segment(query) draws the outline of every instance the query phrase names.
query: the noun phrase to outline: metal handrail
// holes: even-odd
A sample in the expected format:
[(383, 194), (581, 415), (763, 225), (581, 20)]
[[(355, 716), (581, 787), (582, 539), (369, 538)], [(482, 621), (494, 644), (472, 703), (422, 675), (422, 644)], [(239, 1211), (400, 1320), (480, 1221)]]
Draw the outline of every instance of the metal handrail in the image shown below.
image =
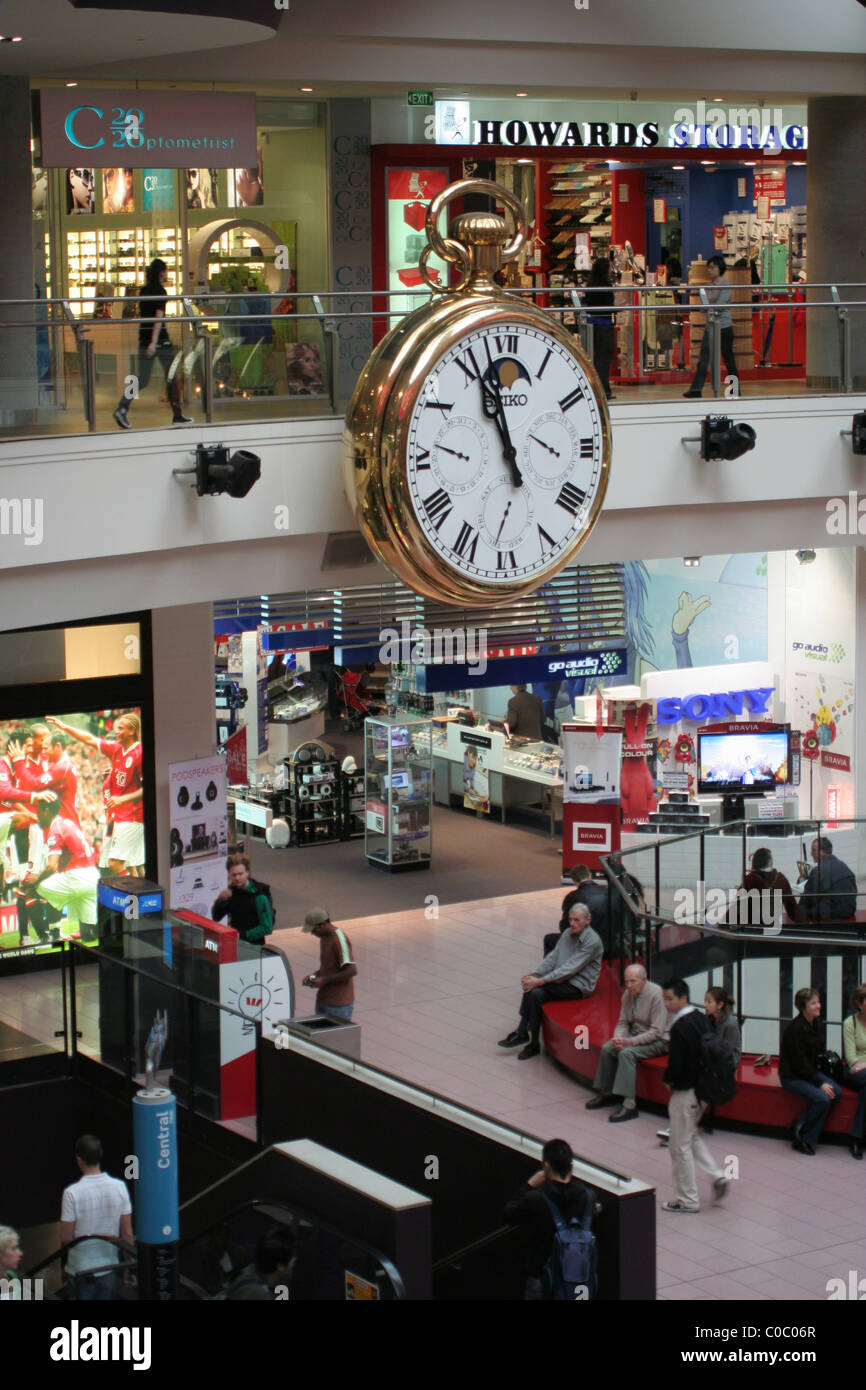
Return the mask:
[[(644, 853), (650, 847), (659, 849), (690, 840), (705, 842), (718, 837), (719, 828), (706, 828), (668, 836), (658, 846), (636, 845), (601, 857), (601, 863), (610, 887), (615, 889), (626, 911), (650, 929), (660, 926), (676, 927), (745, 944), (751, 941), (802, 945), (852, 947), (866, 952), (866, 938), (862, 935), (863, 927), (858, 928), (856, 934), (832, 935), (825, 931), (816, 934), (805, 931), (768, 934), (764, 931), (750, 932), (745, 924), (735, 929), (712, 924), (683, 922), (666, 915), (659, 909), (639, 908), (627, 892), (614, 866), (619, 864), (628, 874), (628, 868), (624, 861), (628, 856)], [(740, 820), (725, 823), (725, 830), (729, 832), (737, 827), (754, 830), (755, 822)], [(809, 833), (819, 835), (824, 822), (804, 819), (798, 824), (810, 826)], [(866, 824), (866, 817), (834, 821), (836, 826)]]

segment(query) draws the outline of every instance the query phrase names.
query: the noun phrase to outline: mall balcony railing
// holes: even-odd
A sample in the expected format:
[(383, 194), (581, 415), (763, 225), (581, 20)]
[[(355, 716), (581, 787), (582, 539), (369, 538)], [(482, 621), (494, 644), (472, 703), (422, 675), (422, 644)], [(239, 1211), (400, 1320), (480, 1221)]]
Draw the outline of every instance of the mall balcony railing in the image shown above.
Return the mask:
[[(866, 284), (786, 284), (733, 287), (746, 301), (732, 303), (735, 353), (743, 364), (743, 382), (728, 383), (723, 376), (721, 310), (707, 301), (707, 286), (615, 287), (618, 304), (603, 310), (582, 305), (578, 290), (553, 286), (510, 290), (516, 297), (532, 299), (578, 337), (592, 357), (598, 315), (612, 314), (618, 329), (614, 376), (632, 401), (668, 399), (693, 379), (699, 333), (711, 334), (710, 387), (717, 399), (739, 394), (849, 394), (866, 389)], [(167, 297), (167, 325), (175, 342), (174, 373), (181, 373), (186, 408), (206, 424), (341, 415), (363, 363), (382, 334), (412, 308), (430, 302), (427, 290), (293, 293), (289, 307), (284, 295), (202, 294)], [(0, 439), (115, 430), (112, 414), (121, 397), (133, 400), (137, 393), (139, 319), (112, 317), (135, 302), (130, 298), (0, 300)], [(166, 424), (157, 402), (165, 387), (162, 370), (155, 363), (153, 381), (131, 414), (138, 426)]]
[[(675, 836), (645, 836), (646, 843), (620, 850), (602, 860), (609, 887), (610, 957), (618, 962), (621, 978), (628, 961), (641, 960), (656, 983), (679, 977), (691, 983), (692, 999), (700, 1005), (706, 987), (720, 983), (734, 996), (746, 1053), (778, 1055), (781, 1028), (793, 1017), (795, 989), (809, 984), (820, 991), (828, 1046), (842, 1054), (841, 1025), (851, 1014), (851, 992), (866, 979), (866, 891), (858, 886), (854, 918), (792, 921), (782, 910), (780, 890), (770, 887), (763, 895), (743, 893), (742, 886), (755, 849), (772, 839), (774, 864), (788, 879), (794, 895), (806, 885), (801, 870), (813, 867), (809, 850), (815, 838), (829, 837), (838, 858), (854, 865), (866, 862), (866, 819), (835, 820), (831, 823), (807, 819), (795, 821), (737, 821)], [(833, 893), (816, 897), (830, 912)], [(788, 872), (793, 841), (795, 869)]]

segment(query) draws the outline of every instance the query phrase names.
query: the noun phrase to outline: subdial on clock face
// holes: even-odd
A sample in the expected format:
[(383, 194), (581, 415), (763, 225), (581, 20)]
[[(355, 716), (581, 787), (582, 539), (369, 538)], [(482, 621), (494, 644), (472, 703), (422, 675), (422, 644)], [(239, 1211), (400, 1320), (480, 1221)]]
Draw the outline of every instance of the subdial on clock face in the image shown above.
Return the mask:
[(501, 478), (488, 486), (483, 493), (478, 518), (479, 533), (490, 547), (500, 552), (511, 552), (520, 546), (528, 533), (534, 510), (531, 493), (526, 487), (514, 488), (511, 478)]
[(450, 495), (462, 495), (476, 487), (483, 475), (487, 463), (488, 443), (484, 430), (478, 421), (468, 416), (454, 416), (442, 425), (435, 437), (431, 462), (432, 470), (438, 481)]
[(579, 448), (579, 439), (576, 429), (568, 418), (560, 412), (548, 412), (536, 417), (529, 425), (523, 447), (523, 464), (534, 482), (543, 487), (554, 487), (571, 473)]

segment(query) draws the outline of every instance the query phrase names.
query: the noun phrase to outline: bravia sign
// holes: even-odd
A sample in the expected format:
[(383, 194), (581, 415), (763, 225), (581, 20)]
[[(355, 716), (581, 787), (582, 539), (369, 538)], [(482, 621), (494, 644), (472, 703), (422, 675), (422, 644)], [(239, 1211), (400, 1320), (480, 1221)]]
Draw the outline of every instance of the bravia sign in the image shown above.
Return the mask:
[(173, 91), (50, 89), (41, 92), (42, 167), (71, 167), (85, 160), (98, 167), (109, 167), (113, 163), (129, 168), (149, 168), (156, 163), (165, 168), (181, 168), (199, 164), (217, 167), (257, 167), (255, 94), (249, 93), (181, 93)]

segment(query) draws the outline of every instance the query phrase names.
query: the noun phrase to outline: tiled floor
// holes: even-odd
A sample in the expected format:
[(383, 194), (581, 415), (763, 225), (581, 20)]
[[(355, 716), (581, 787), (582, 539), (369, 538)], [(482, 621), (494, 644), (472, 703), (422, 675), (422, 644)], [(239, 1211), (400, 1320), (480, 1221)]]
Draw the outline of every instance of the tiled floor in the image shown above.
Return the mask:
[[(441, 907), (438, 921), (426, 921), (423, 909), (341, 923), (351, 936), (359, 968), (355, 1018), (362, 1026), (362, 1058), (544, 1138), (564, 1136), (580, 1154), (657, 1185), (659, 1202), (671, 1195), (669, 1154), (655, 1140), (661, 1119), (650, 1113), (629, 1124), (610, 1127), (606, 1113), (584, 1111), (589, 1092), (546, 1057), (522, 1063), (495, 1044), (515, 1024), (521, 974), (539, 963), (541, 935), (555, 923), (561, 888), (514, 897)], [(660, 1299), (826, 1300), (826, 1280), (859, 1268), (866, 1273), (866, 1162), (856, 1163), (845, 1148), (825, 1145), (813, 1162), (782, 1141), (718, 1131), (707, 1142), (720, 1161), (737, 1159), (740, 1173), (723, 1204), (711, 1205), (704, 1176), (706, 1207), (696, 1215), (658, 1214), (658, 1285)], [(289, 957), (298, 982), (319, 956), (314, 937), (283, 929), (271, 938)]]
[[(516, 1022), (520, 976), (539, 963), (541, 935), (555, 923), (562, 889), (440, 907), (438, 920), (426, 920), (423, 908), (341, 922), (351, 937), (358, 966), (355, 1019), (362, 1025), (362, 1059), (544, 1138), (564, 1136), (579, 1154), (656, 1185), (660, 1202), (670, 1195), (670, 1159), (655, 1137), (660, 1117), (646, 1113), (636, 1122), (610, 1127), (606, 1111), (586, 1113), (587, 1090), (545, 1056), (524, 1063), (495, 1044)], [(825, 1300), (827, 1280), (866, 1268), (866, 1162), (854, 1162), (846, 1148), (826, 1144), (813, 1162), (782, 1141), (718, 1131), (707, 1142), (720, 1161), (736, 1160), (740, 1172), (725, 1201), (691, 1216), (658, 1213), (658, 1298), (682, 1300)], [(47, 975), (0, 980), (0, 1018), (49, 1044), (60, 1022), (55, 983)], [(300, 995), (296, 1012), (306, 1012), (301, 978), (318, 962), (318, 942), (297, 930), (282, 928), (269, 939), (289, 956)], [(79, 970), (79, 1020), (85, 1050), (96, 1050), (96, 970)]]

